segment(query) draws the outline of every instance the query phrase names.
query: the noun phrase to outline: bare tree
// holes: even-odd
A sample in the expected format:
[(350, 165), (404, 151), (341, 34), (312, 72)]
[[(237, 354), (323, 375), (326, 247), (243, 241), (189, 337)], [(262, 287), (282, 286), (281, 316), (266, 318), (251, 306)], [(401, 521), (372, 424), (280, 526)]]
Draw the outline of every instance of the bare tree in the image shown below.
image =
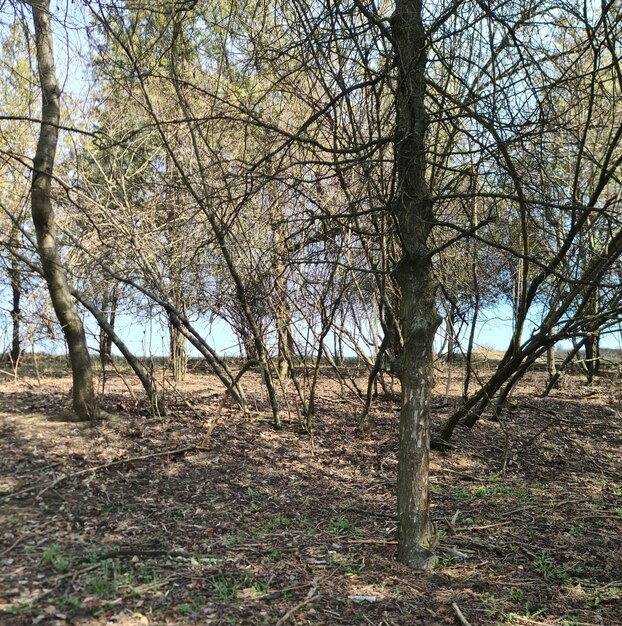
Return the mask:
[(76, 420), (86, 420), (98, 418), (98, 411), (92, 377), (91, 362), (82, 321), (72, 300), (70, 291), (58, 251), (54, 210), (52, 204), (51, 190), (60, 116), (60, 90), (56, 77), (52, 38), (51, 19), (48, 0), (31, 1), (35, 33), (37, 59), (42, 95), (41, 126), (33, 167), (31, 194), (31, 209), (37, 236), (37, 244), (44, 276), (47, 283), (52, 303), (66, 339), (71, 363), (73, 379), (73, 412)]

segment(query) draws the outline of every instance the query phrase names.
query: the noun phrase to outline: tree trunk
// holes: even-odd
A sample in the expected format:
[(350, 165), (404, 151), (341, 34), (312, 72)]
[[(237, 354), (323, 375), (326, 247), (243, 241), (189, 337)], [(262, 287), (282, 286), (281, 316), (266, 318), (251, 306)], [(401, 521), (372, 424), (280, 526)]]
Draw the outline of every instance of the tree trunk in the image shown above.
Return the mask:
[[(116, 315), (119, 298), (119, 290), (116, 283), (112, 287), (104, 289), (102, 299), (101, 314), (110, 328), (114, 329), (116, 320)], [(100, 327), (99, 340), (99, 344), (100, 360), (103, 368), (112, 361), (112, 346), (113, 342), (110, 334)]]
[(12, 296), (12, 308), (11, 312), (12, 328), (12, 337), (11, 350), (9, 354), (10, 361), (13, 367), (17, 369), (21, 354), (20, 331), (20, 321), (21, 317), (20, 313), (21, 290), (20, 271), (18, 261), (15, 257), (12, 257), (9, 272)]
[[(552, 384), (553, 386), (558, 378), (558, 373), (556, 361), (555, 347), (555, 343), (553, 341), (548, 348), (546, 353), (547, 361), (547, 373), (548, 377), (547, 381), (547, 385)], [(554, 334), (554, 328), (551, 328), (550, 334), (552, 338)]]
[(599, 353), (598, 338), (598, 334), (595, 332), (587, 332), (585, 339), (585, 357), (586, 373), (588, 385), (592, 385), (594, 376), (598, 370)]
[(400, 420), (398, 482), (398, 561), (422, 570), (428, 567), (433, 557), (434, 533), (429, 514), (428, 489), (430, 427), (430, 399), (433, 380), (433, 340), (441, 319), (436, 308), (436, 287), (427, 244), (433, 221), (433, 210), (426, 181), (425, 136), (427, 128), (427, 116), (424, 105), (426, 54), (426, 35), (422, 20), (422, 0), (397, 0), (392, 22), (398, 78), (396, 97), (396, 130), (395, 153), (398, 188), (393, 208), (399, 225), (402, 245), (402, 259), (395, 274), (401, 293), (400, 315), (404, 338), (404, 345), (399, 371), (402, 388), (402, 402)]
[[(585, 360), (588, 384), (592, 385), (594, 375), (598, 374), (600, 367), (600, 352), (598, 322), (592, 321), (586, 325), (585, 344)], [(600, 310), (599, 292), (597, 288), (589, 299), (586, 308), (587, 315), (593, 320), (597, 320), (599, 316)]]
[(31, 190), (31, 210), (37, 237), (37, 244), (43, 271), (55, 312), (64, 333), (69, 352), (73, 378), (73, 404), (74, 418), (81, 421), (92, 419), (98, 416), (93, 383), (91, 364), (83, 325), (71, 297), (66, 277), (62, 268), (56, 242), (56, 227), (51, 198), (52, 175), (58, 137), (58, 127), (60, 116), (60, 90), (56, 79), (49, 8), (49, 0), (38, 0), (31, 2), (35, 32), (36, 51), (42, 95), (42, 122), (34, 162)]
[(277, 372), (282, 381), (290, 376), (290, 367), (294, 350), (294, 343), (291, 329), (292, 315), (288, 297), (286, 259), (287, 261), (287, 251), (285, 245), (285, 235), (281, 224), (284, 219), (284, 215), (279, 215), (280, 222), (273, 224), (273, 247), (274, 253), (273, 260), (275, 312), (278, 348)]
[(100, 327), (101, 331), (111, 343), (115, 344), (137, 376), (142, 384), (148, 398), (151, 404), (151, 409), (154, 415), (158, 416), (162, 416), (166, 415), (166, 409), (165, 405), (158, 395), (157, 390), (150, 375), (134, 355), (130, 351), (114, 330), (114, 317), (111, 322), (86, 296), (75, 289), (72, 289), (72, 295), (93, 315)]
[(180, 382), (184, 380), (187, 372), (188, 357), (186, 349), (186, 344), (184, 336), (176, 329), (174, 325), (169, 323), (170, 351), (170, 364), (173, 377), (175, 381)]

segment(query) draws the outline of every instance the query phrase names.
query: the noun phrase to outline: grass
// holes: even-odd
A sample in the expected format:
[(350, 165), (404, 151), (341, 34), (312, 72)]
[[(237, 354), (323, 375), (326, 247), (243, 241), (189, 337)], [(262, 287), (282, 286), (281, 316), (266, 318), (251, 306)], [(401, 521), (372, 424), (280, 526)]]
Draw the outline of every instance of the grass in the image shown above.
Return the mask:
[(71, 568), (73, 563), (72, 559), (62, 554), (59, 544), (53, 543), (45, 548), (41, 556), (41, 562), (52, 567), (56, 573), (67, 573)]
[(206, 604), (196, 601), (189, 604), (182, 604), (177, 607), (176, 610), (177, 615), (181, 616), (185, 616), (193, 614), (198, 612), (204, 608)]
[(250, 575), (246, 574), (240, 577), (230, 576), (225, 575), (223, 572), (219, 572), (210, 582), (210, 590), (213, 596), (220, 601), (227, 602), (236, 599), (244, 591), (244, 597), (251, 597), (264, 594), (270, 592), (270, 580), (265, 581), (260, 579), (255, 578)]
[(345, 565), (344, 568), (344, 572), (346, 576), (355, 576), (361, 573), (365, 569), (366, 565), (364, 560), (360, 561), (362, 562), (357, 563), (353, 562)]
[(495, 497), (502, 497), (511, 498), (522, 501), (528, 500), (531, 494), (527, 488), (518, 488), (500, 484), (491, 485), (478, 487), (472, 491), (473, 496), (480, 498)]
[(545, 580), (554, 580), (560, 582), (569, 582), (570, 579), (566, 568), (560, 565), (551, 557), (547, 551), (543, 550), (533, 558), (533, 564), (535, 571), (542, 575)]
[(75, 596), (71, 596), (65, 595), (57, 600), (56, 603), (67, 610), (73, 612), (78, 610), (81, 606), (81, 602), (79, 598)]
[(227, 546), (234, 546), (242, 542), (245, 537), (244, 533), (240, 532), (231, 533), (224, 536), (223, 543)]
[(334, 517), (329, 520), (328, 526), (331, 532), (338, 535), (348, 535), (353, 537), (357, 537), (359, 535), (359, 531), (354, 524), (344, 517)]
[(83, 580), (84, 587), (89, 594), (104, 597), (109, 597), (119, 595), (132, 595), (143, 593), (160, 584), (160, 575), (151, 569), (144, 563), (139, 563), (135, 565), (131, 563), (118, 562), (111, 559), (106, 559), (100, 563), (98, 568), (86, 576)]
[(274, 514), (268, 517), (266, 521), (261, 527), (259, 531), (260, 534), (269, 534), (280, 530), (294, 527), (299, 529), (308, 534), (314, 534), (317, 530), (306, 515), (301, 517), (293, 518), (286, 515)]

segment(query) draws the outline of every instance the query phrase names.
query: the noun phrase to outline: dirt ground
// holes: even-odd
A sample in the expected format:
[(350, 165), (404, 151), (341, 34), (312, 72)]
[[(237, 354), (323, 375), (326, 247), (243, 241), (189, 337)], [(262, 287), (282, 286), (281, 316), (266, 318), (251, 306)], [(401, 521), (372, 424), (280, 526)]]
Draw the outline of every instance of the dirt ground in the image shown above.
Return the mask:
[[(577, 374), (547, 398), (538, 397), (544, 386), (544, 373), (530, 373), (514, 395), (502, 423), (483, 420), (474, 429), (458, 428), (451, 453), (432, 453), (431, 486), (433, 517), (438, 532), (438, 563), (431, 572), (412, 572), (395, 561), (398, 402), (380, 397), (375, 402), (367, 432), (355, 430), (362, 405), (353, 394), (342, 395), (335, 376), (325, 371), (318, 395), (313, 440), (300, 429), (294, 404), (284, 405), (284, 430), (273, 430), (257, 376), (250, 374), (243, 379), (254, 411), (245, 418), (235, 406), (227, 405), (209, 436), (223, 391), (215, 378), (196, 368), (181, 385), (166, 382), (171, 415), (154, 419), (141, 407), (139, 387), (111, 373), (102, 405), (115, 417), (95, 427), (53, 421), (68, 402), (71, 381), (58, 362), (46, 362), (37, 378), (28, 364), (17, 382), (2, 372), (0, 387), (0, 625), (52, 624), (145, 626), (149, 624), (332, 625), (610, 625), (622, 625), (622, 381), (616, 371), (605, 372), (591, 387)], [(447, 396), (445, 375), (439, 375), (433, 416), (439, 425), (458, 402), (461, 373), (456, 370)]]

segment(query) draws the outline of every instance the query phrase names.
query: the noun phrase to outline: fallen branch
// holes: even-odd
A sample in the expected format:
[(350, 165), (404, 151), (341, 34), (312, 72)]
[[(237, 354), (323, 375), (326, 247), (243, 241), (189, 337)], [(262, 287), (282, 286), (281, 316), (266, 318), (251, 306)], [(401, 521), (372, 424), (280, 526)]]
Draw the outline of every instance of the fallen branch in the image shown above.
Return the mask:
[(298, 611), (305, 606), (318, 598), (320, 595), (315, 593), (317, 589), (317, 580), (314, 584), (307, 594), (307, 595), (303, 601), (294, 606), (289, 610), (276, 622), (275, 626), (281, 626), (285, 623)]
[(202, 440), (201, 444), (196, 444), (173, 450), (162, 451), (115, 461), (107, 463), (60, 477), (47, 486), (37, 494), (37, 498), (41, 497), (44, 493), (68, 479), (95, 472), (117, 466), (164, 456), (177, 456), (188, 452), (197, 450), (206, 452), (208, 448), (204, 447)]
[(471, 626), (470, 622), (469, 622), (461, 611), (458, 605), (454, 602), (453, 604), (452, 602), (452, 607), (454, 610), (458, 619), (463, 626)]
[[(209, 441), (211, 430), (205, 438), (198, 444), (191, 445), (186, 447), (122, 459), (93, 467), (59, 477), (41, 490), (36, 497), (38, 498), (51, 489), (68, 479), (85, 475), (120, 465), (136, 462), (164, 456), (175, 456), (194, 451), (207, 451), (208, 449), (205, 444)], [(37, 483), (20, 490), (5, 495), (0, 498), (3, 501), (35, 490), (40, 483)]]
[(556, 418), (548, 423), (543, 427), (534, 435), (526, 442), (522, 444), (521, 449), (525, 449), (535, 442), (536, 439), (550, 428), (560, 424), (560, 419)]
[(23, 541), (28, 538), (32, 536), (35, 532), (42, 529), (50, 524), (53, 520), (49, 520), (41, 525), (35, 529), (19, 537), (7, 548), (0, 553), (0, 557), (4, 557), (8, 554), (18, 545)]
[(466, 480), (474, 481), (479, 482), (491, 482), (495, 480), (500, 474), (497, 472), (491, 475), (480, 477), (476, 476), (463, 472), (444, 467), (434, 470), (439, 472), (450, 473), (456, 475)]
[(116, 558), (139, 556), (146, 557), (166, 556), (171, 557), (191, 558), (192, 554), (185, 550), (179, 550), (163, 548), (151, 548), (140, 546), (124, 546), (114, 549), (90, 555), (88, 556), (94, 558), (100, 561)]

